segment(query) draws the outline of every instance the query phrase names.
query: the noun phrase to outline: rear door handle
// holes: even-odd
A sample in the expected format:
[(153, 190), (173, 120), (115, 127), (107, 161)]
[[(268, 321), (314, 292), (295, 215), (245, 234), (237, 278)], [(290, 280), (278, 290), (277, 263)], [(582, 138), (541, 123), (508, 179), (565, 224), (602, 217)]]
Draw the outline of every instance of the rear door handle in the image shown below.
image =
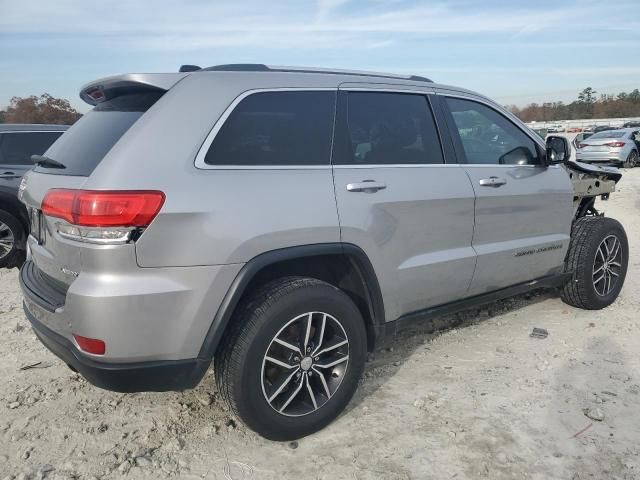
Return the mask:
[(495, 176), (491, 176), (491, 177), (484, 179), (479, 180), (479, 182), (480, 186), (497, 187), (504, 185), (507, 183), (506, 179), (497, 177)]
[(387, 187), (384, 183), (377, 182), (373, 180), (363, 180), (365, 181), (354, 183), (349, 183), (346, 187), (347, 191), (352, 192), (359, 192), (374, 193)]
[(20, 176), (18, 175), (14, 172), (7, 171), (0, 174), (0, 178), (16, 178)]

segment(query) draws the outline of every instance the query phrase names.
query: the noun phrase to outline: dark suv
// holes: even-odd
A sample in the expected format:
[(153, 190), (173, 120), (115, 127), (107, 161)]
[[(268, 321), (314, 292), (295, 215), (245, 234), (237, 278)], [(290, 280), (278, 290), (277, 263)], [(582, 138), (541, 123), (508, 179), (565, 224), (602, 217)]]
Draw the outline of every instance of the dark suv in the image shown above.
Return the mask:
[(41, 155), (58, 139), (69, 126), (62, 125), (21, 124), (0, 124), (0, 268), (18, 266), (24, 257), (28, 227), (28, 219), (26, 209), (17, 199), (17, 195), (22, 176), (33, 166), (31, 155)]

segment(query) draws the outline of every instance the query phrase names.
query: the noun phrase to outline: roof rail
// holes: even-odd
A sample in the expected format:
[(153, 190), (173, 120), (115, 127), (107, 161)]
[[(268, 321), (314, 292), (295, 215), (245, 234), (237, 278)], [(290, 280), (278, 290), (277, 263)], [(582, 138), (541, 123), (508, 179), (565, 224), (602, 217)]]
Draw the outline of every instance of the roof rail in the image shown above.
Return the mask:
[(268, 66), (264, 64), (222, 64), (201, 69), (204, 71), (235, 71), (258, 72), (280, 72), (303, 73), (319, 73), (343, 75), (362, 76), (383, 78), (392, 79), (398, 79), (434, 83), (431, 79), (422, 76), (414, 75), (402, 75), (365, 71), (347, 70), (323, 68), (303, 67), (277, 66)]

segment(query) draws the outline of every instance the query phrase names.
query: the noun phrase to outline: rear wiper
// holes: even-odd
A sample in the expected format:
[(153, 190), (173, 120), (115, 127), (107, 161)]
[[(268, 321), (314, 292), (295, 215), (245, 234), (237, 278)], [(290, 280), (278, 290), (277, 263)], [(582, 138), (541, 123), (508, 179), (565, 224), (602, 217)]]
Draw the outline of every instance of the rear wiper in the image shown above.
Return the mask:
[(66, 167), (65, 165), (55, 160), (45, 156), (39, 155), (32, 155), (31, 158), (32, 162), (36, 165), (48, 168), (65, 169)]

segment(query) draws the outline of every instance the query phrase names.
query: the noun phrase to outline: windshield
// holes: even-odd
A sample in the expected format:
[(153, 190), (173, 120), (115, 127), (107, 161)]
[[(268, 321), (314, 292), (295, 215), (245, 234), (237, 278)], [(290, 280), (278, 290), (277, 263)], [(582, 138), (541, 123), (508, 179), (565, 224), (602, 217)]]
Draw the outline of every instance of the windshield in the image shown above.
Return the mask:
[(89, 176), (105, 156), (131, 126), (159, 99), (163, 92), (154, 92), (123, 95), (99, 104), (85, 115), (68, 130), (43, 155), (63, 164), (67, 168), (61, 169), (47, 168), (43, 166), (36, 166), (35, 171), (42, 173), (62, 175)]
[(597, 133), (590, 137), (590, 139), (598, 139), (617, 138), (621, 138), (625, 135), (626, 131), (605, 131)]

